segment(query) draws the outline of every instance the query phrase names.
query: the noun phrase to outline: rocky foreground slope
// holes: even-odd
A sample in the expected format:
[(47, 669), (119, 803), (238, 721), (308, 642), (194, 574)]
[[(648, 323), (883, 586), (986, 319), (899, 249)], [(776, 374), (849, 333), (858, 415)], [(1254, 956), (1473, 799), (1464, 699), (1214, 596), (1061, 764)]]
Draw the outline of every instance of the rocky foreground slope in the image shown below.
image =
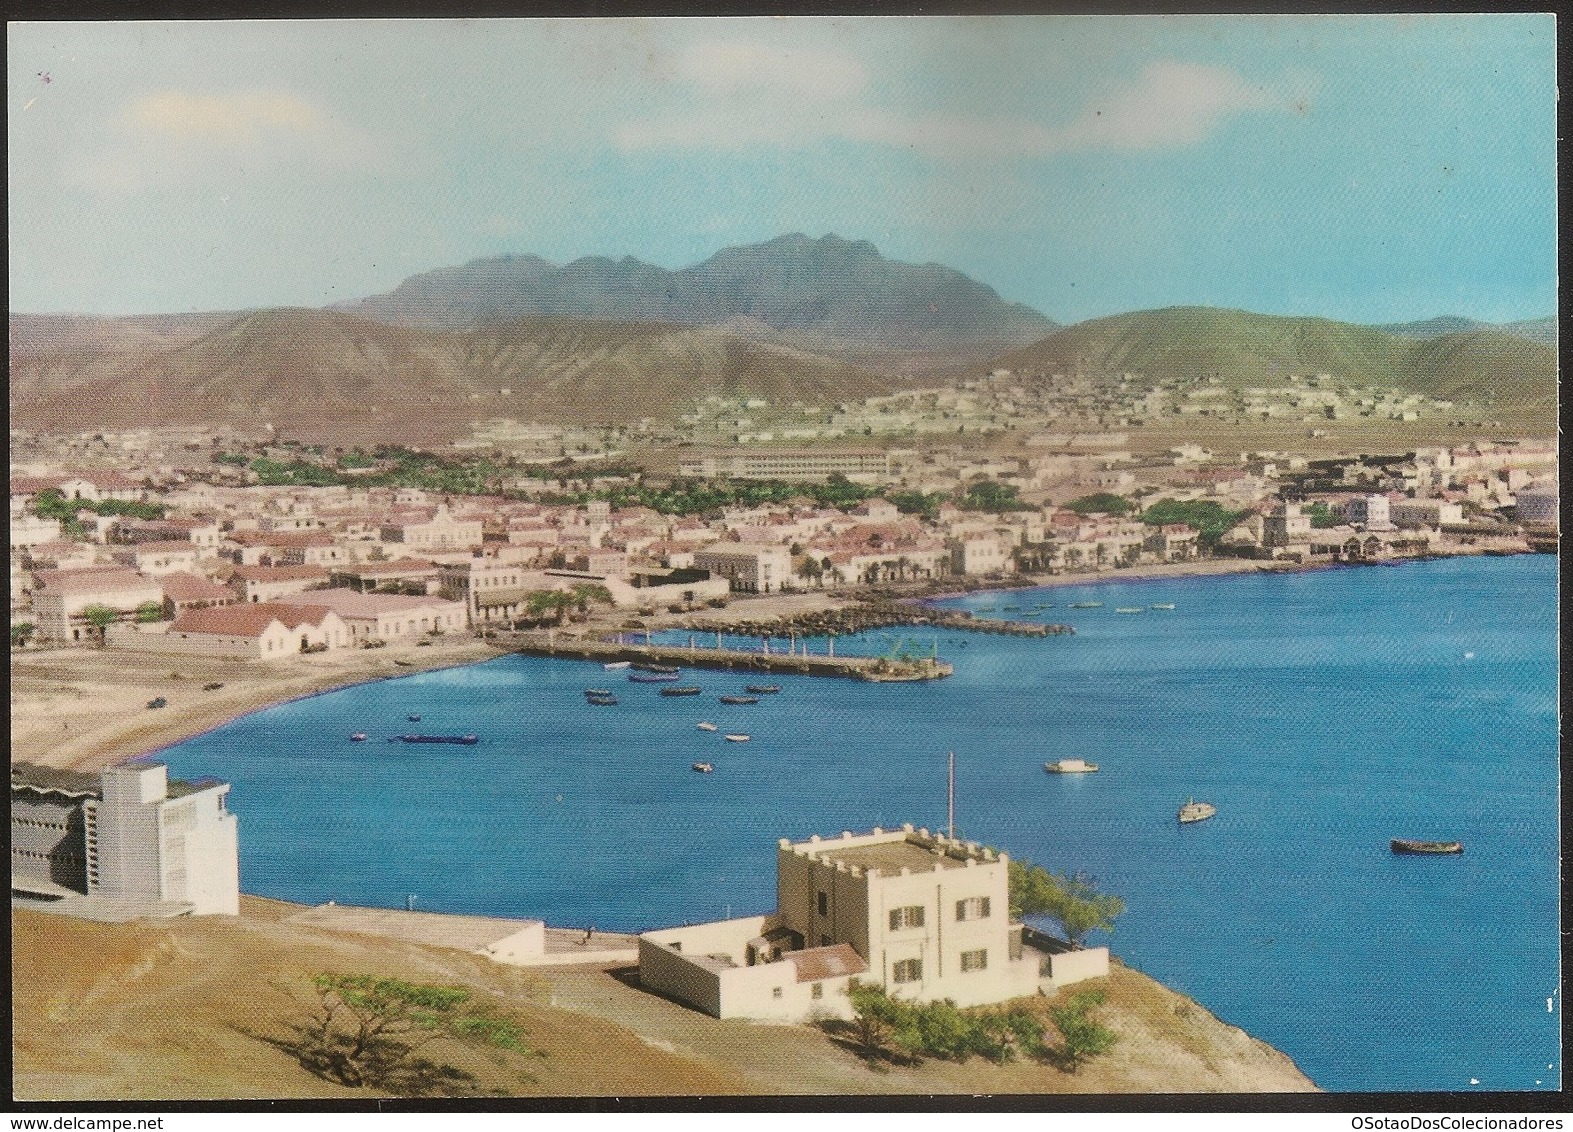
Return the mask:
[(1072, 1073), (1038, 1061), (995, 1066), (979, 1060), (875, 1068), (816, 1028), (719, 1021), (640, 990), (634, 973), (584, 967), (524, 971), (461, 952), (286, 923), (295, 906), (243, 897), (243, 915), (105, 926), (21, 909), (13, 915), (13, 1090), (18, 1099), (366, 1098), (377, 1093), (334, 1085), (307, 1072), (279, 1043), (302, 1018), (315, 972), (363, 973), (473, 988), (522, 1025), (538, 1057), (507, 1053), (493, 1059), (436, 1042), (421, 1052), (469, 1072), (476, 1092), (514, 1096), (928, 1093), (1290, 1092), (1316, 1088), (1285, 1055), (1216, 1019), (1201, 1006), (1122, 966), (1103, 981), (1109, 999), (1099, 1017), (1121, 1036), (1113, 1051)]

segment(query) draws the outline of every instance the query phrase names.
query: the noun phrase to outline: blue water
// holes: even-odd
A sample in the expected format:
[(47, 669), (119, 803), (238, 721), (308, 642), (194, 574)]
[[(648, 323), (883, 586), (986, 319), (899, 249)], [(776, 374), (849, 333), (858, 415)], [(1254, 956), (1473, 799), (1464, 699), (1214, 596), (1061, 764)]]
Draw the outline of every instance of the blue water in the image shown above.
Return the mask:
[[(693, 671), (704, 696), (672, 700), (595, 664), (516, 657), (347, 689), (251, 715), (165, 752), (175, 773), (226, 776), (241, 823), (243, 888), (277, 898), (393, 906), (543, 918), (555, 924), (634, 930), (771, 909), (775, 839), (901, 823), (944, 826), (946, 751), (956, 751), (958, 832), (1060, 871), (1086, 870), (1127, 903), (1110, 943), (1120, 957), (1286, 1052), (1324, 1089), (1353, 1090), (1556, 1089), (1560, 1080), (1556, 559), (1528, 555), (1292, 574), (1117, 582), (944, 601), (1002, 618), (1004, 603), (1076, 626), (1075, 637), (1020, 639), (935, 631), (838, 639), (838, 653), (939, 649), (957, 674), (936, 684), (894, 685), (772, 676), (784, 691), (753, 706), (723, 707), (714, 696), (740, 690), (748, 677)], [(389, 745), (414, 710), (424, 731), (481, 733), (477, 748)], [(1393, 857), (1391, 837), (1463, 840), (1463, 857)], [(1217, 804), (1216, 819), (1180, 829), (1174, 811), (1190, 795)], [(1047, 776), (1043, 761), (1079, 756), (1102, 764), (1094, 776)], [(700, 718), (753, 735), (745, 745), (694, 728)], [(613, 688), (619, 707), (587, 707), (585, 686)], [(688, 769), (700, 758), (717, 764), (711, 776)], [(1067, 609), (1076, 600), (1103, 600), (1101, 609)]]

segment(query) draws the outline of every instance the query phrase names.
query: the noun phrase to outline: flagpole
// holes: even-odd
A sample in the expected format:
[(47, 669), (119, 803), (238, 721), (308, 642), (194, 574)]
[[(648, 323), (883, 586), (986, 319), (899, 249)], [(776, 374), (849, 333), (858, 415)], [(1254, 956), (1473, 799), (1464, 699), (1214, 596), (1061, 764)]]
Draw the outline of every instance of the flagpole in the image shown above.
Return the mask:
[(954, 751), (949, 752), (948, 768), (948, 837), (954, 840), (955, 834), (954, 818), (955, 800), (955, 768)]

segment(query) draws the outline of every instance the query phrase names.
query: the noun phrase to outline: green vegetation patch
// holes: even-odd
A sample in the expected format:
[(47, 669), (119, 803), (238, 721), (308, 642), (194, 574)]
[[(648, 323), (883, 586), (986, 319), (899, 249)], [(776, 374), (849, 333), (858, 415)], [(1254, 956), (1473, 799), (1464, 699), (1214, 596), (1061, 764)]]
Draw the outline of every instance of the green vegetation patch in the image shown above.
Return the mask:
[(1064, 508), (1080, 515), (1086, 515), (1094, 513), (1105, 513), (1115, 515), (1125, 515), (1136, 509), (1137, 505), (1131, 500), (1117, 494), (1101, 492), (1077, 498), (1064, 504)]
[(1188, 524), (1199, 532), (1200, 543), (1211, 548), (1249, 512), (1245, 510), (1228, 510), (1212, 500), (1179, 500), (1163, 498), (1148, 506), (1140, 515), (1140, 521), (1147, 525), (1158, 526), (1175, 523)]

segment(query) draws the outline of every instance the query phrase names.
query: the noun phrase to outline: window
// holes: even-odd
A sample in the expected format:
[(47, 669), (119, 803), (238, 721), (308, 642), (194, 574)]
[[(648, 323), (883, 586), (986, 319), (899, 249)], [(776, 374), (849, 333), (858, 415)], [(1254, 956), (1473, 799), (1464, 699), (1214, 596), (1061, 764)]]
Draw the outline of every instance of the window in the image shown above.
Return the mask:
[(773, 998), (780, 999), (783, 995), (783, 991), (781, 987), (775, 987), (772, 992)]
[(975, 920), (990, 918), (990, 897), (972, 897), (957, 901), (956, 908), (956, 920), (961, 921)]
[(811, 987), (811, 997), (814, 999), (823, 999), (823, 983), (819, 982), (814, 982)]
[(895, 962), (892, 969), (892, 978), (895, 983), (904, 983), (918, 981), (922, 978), (922, 965), (920, 959), (908, 959)]
[(889, 928), (893, 931), (909, 928), (923, 927), (925, 922), (924, 907), (920, 905), (914, 905), (892, 909), (889, 914)]
[(977, 949), (960, 953), (960, 968), (963, 973), (987, 969), (987, 949)]
[(833, 941), (831, 936), (823, 934), (820, 937), (820, 947), (828, 947), (832, 945)]
[(823, 916), (828, 915), (829, 898), (826, 892), (821, 891), (817, 893), (817, 910), (819, 915)]

